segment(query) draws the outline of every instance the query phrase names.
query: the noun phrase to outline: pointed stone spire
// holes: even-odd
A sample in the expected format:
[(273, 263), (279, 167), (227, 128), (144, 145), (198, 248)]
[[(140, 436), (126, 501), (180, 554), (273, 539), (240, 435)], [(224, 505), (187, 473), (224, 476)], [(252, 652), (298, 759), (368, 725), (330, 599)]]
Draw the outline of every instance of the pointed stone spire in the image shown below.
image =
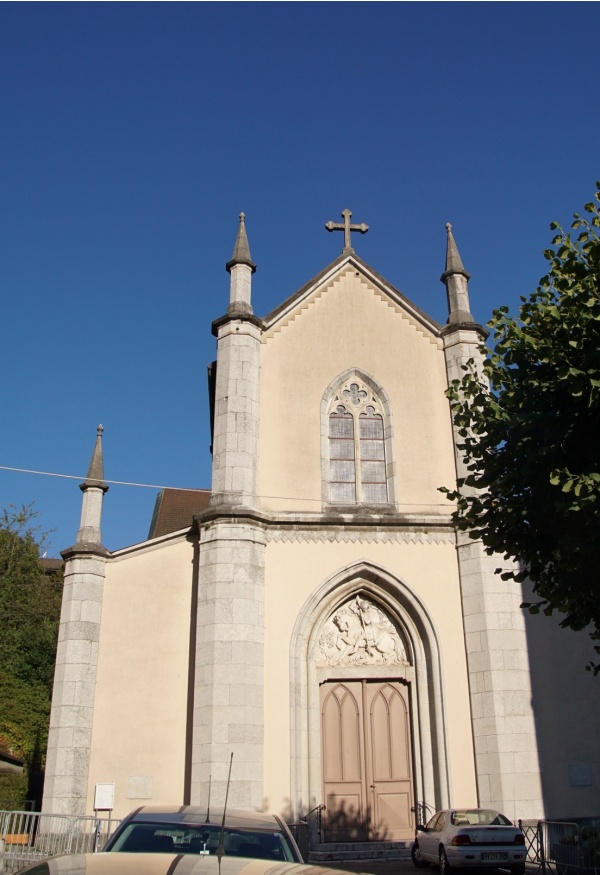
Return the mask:
[(474, 323), (474, 319), (470, 311), (468, 288), (468, 282), (470, 275), (464, 268), (452, 231), (452, 224), (446, 223), (447, 236), (446, 259), (445, 270), (440, 279), (446, 286), (447, 290), (449, 315), (448, 324), (465, 323)]
[(445, 225), (447, 232), (446, 265), (444, 274), (442, 276), (442, 281), (445, 281), (445, 277), (451, 274), (458, 273), (462, 274), (467, 280), (470, 279), (470, 275), (464, 268), (452, 231), (452, 226), (449, 222)]
[(103, 482), (104, 475), (103, 470), (102, 435), (104, 429), (101, 423), (97, 428), (97, 436), (85, 483), (81, 485), (82, 491), (85, 486), (96, 486), (102, 488), (104, 493), (108, 490), (108, 486)]
[(231, 316), (253, 315), (251, 303), (251, 276), (256, 270), (256, 266), (251, 259), (249, 245), (245, 225), (245, 215), (242, 211), (239, 216), (239, 226), (232, 258), (226, 265), (226, 269), (230, 274), (230, 302), (226, 313)]
[(97, 436), (86, 480), (79, 486), (83, 493), (82, 511), (80, 526), (77, 536), (76, 545), (85, 544), (101, 545), (101, 531), (100, 527), (103, 497), (110, 487), (104, 482), (102, 443), (103, 426), (99, 425), (97, 429)]
[(245, 224), (245, 212), (239, 213), (239, 226), (233, 253), (232, 258), (226, 265), (227, 272), (231, 272), (232, 267), (239, 264), (245, 264), (251, 267), (252, 273), (256, 272), (256, 266), (251, 259), (249, 246)]

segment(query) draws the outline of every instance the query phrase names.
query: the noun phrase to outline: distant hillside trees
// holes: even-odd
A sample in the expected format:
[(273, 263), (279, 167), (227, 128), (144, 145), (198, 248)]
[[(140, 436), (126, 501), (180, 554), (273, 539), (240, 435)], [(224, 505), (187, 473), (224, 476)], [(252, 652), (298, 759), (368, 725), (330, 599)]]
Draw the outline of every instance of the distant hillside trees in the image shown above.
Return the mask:
[(40, 798), (41, 771), (46, 748), (62, 589), (62, 571), (58, 568), (47, 574), (40, 559), (45, 537), (35, 523), (37, 515), (30, 506), (19, 509), (11, 506), (0, 513), (0, 750), (25, 760), (26, 765), (24, 775), (0, 775), (0, 807), (19, 807), (27, 799)]

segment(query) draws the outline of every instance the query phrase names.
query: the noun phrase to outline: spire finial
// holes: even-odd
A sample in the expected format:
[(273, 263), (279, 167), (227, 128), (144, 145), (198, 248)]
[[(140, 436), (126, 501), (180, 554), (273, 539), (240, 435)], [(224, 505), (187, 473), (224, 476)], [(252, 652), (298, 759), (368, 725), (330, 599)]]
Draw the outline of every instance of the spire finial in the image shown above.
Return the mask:
[(100, 423), (97, 427), (97, 435), (95, 444), (86, 479), (80, 488), (85, 489), (91, 487), (101, 488), (104, 492), (108, 491), (108, 487), (104, 480), (103, 464), (102, 435), (105, 428)]
[(251, 259), (249, 246), (245, 224), (245, 212), (239, 213), (239, 225), (233, 253), (231, 260), (226, 265), (227, 272), (231, 272), (232, 267), (238, 264), (245, 264), (251, 267), (253, 274), (256, 270), (256, 266)]
[(446, 260), (445, 270), (440, 281), (445, 282), (448, 277), (453, 274), (462, 274), (468, 280), (471, 276), (464, 268), (452, 231), (452, 224), (448, 221), (445, 226), (447, 231), (447, 237)]
[(94, 545), (94, 549), (98, 548), (105, 549), (101, 547), (101, 521), (103, 496), (110, 489), (104, 481), (102, 447), (102, 439), (103, 427), (100, 423), (97, 428), (97, 436), (87, 476), (84, 482), (79, 485), (83, 495), (80, 527), (77, 534), (75, 549), (79, 549), (83, 545)]
[(452, 224), (448, 221), (445, 226), (447, 233), (447, 241), (445, 270), (440, 279), (446, 286), (447, 291), (449, 316), (448, 320), (449, 324), (466, 324), (475, 322), (470, 311), (468, 285), (470, 275), (464, 268), (452, 231)]

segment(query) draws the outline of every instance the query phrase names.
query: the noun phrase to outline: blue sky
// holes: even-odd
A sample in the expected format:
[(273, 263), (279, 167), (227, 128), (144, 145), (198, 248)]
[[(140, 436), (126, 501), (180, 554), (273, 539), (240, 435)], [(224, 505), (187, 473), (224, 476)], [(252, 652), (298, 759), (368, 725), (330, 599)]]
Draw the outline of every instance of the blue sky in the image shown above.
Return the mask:
[[(206, 368), (216, 353), (210, 322), (224, 313), (228, 300), (227, 260), (231, 257), (240, 210), (245, 211), (252, 256), (258, 267), (252, 282), (255, 313), (264, 315), (340, 254), (343, 238), (323, 228), (346, 208), (371, 229), (355, 241), (356, 253), (436, 319), (446, 321), (444, 286), (445, 223), (450, 220), (470, 281), (472, 311), (484, 323), (494, 307), (507, 303), (514, 311), (546, 270), (542, 251), (551, 242), (550, 221), (565, 222), (591, 198), (600, 172), (600, 115), (593, 77), (600, 15), (599, 3), (359, 2), (19, 3), (0, 3), (1, 134), (0, 293), (2, 300), (2, 415), (0, 465), (84, 477), (100, 421), (104, 426), (105, 477), (110, 480), (179, 487), (210, 487), (209, 429)], [(53, 530), (47, 552), (54, 557), (74, 540), (82, 504), (77, 480), (0, 470), (0, 507), (35, 503), (42, 529)], [(113, 485), (104, 500), (103, 541), (111, 550), (146, 538), (157, 490)]]

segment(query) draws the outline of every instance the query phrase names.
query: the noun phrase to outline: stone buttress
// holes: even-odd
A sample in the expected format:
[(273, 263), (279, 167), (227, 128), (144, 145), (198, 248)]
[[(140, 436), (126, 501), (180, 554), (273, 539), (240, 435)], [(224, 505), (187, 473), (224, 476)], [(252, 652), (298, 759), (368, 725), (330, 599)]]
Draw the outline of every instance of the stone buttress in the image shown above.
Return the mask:
[(109, 486), (103, 482), (102, 427), (100, 425), (87, 477), (80, 487), (83, 493), (81, 520), (75, 545), (62, 553), (65, 563), (64, 584), (53, 691), (42, 811), (55, 814), (85, 815), (88, 781), (99, 640), (107, 551), (101, 544), (101, 520), (103, 497)]
[[(499, 555), (487, 555), (481, 542), (469, 539), (468, 533), (457, 532), (457, 547), (465, 632), (479, 801), (479, 806), (496, 808), (510, 817), (544, 817), (533, 711), (528, 650), (523, 612), (520, 608), (522, 597), (520, 586), (512, 581), (505, 581), (494, 571), (503, 560)], [(470, 359), (482, 363), (481, 345), (488, 333), (475, 322), (470, 312), (468, 288), (469, 275), (464, 268), (452, 234), (451, 225), (447, 225), (446, 269), (441, 278), (447, 287), (449, 314), (448, 323), (442, 331), (449, 382), (462, 379), (464, 372), (462, 368)], [(455, 449), (457, 478), (465, 477), (468, 473), (462, 455)], [(455, 447), (462, 440), (455, 431)]]
[(264, 668), (264, 594), (265, 532), (257, 516), (257, 484), (261, 321), (254, 316), (251, 304), (251, 277), (256, 268), (252, 262), (242, 212), (233, 257), (226, 267), (230, 275), (230, 302), (225, 316), (213, 322), (213, 334), (218, 338), (214, 411), (212, 494), (210, 508), (199, 517), (200, 549), (194, 701), (194, 715), (190, 803), (206, 805), (211, 780), (211, 804), (223, 804), (231, 754), (233, 758), (228, 805), (258, 810), (263, 806)]

